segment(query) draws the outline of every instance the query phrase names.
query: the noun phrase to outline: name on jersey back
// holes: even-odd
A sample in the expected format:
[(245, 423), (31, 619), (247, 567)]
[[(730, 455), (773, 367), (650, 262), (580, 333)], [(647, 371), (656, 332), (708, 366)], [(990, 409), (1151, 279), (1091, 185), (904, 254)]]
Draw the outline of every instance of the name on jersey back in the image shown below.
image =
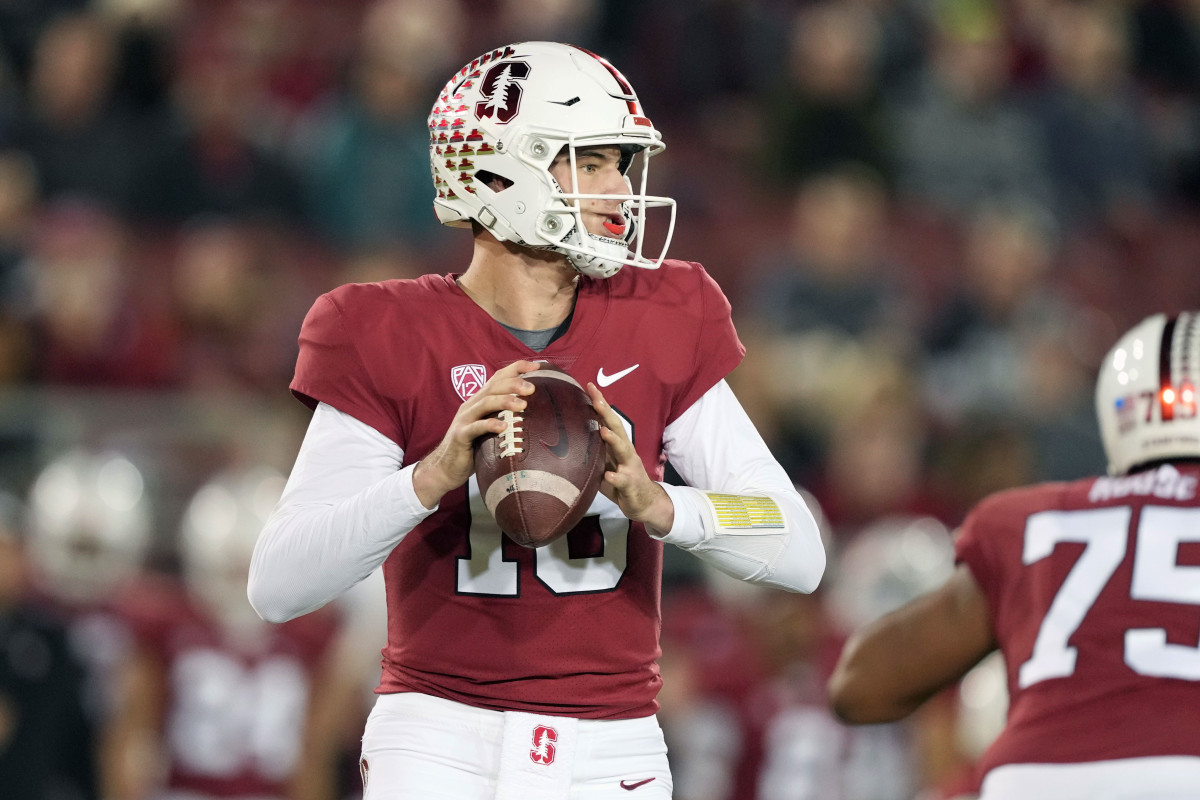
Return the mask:
[(1089, 493), (1089, 500), (1094, 503), (1131, 496), (1152, 496), (1159, 499), (1181, 501), (1191, 500), (1195, 497), (1197, 485), (1197, 477), (1182, 474), (1174, 467), (1168, 464), (1154, 470), (1127, 476), (1115, 477), (1101, 477), (1096, 480)]

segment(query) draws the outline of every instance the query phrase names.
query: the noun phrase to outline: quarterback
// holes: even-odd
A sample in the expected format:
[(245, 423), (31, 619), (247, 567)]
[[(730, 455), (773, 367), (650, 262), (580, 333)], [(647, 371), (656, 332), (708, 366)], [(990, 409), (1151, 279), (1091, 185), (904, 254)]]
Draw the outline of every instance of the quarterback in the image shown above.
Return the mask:
[[(659, 798), (670, 798), (672, 783), (657, 719), (661, 568), (663, 543), (683, 548), (737, 578), (790, 591), (812, 592), (824, 571), (825, 557), (815, 520), (724, 381), (743, 355), (724, 294), (699, 264), (664, 259), (674, 225), (674, 200), (646, 194), (648, 161), (665, 146), (624, 76), (596, 54), (564, 44), (526, 41), (482, 54), (450, 78), (428, 117), (436, 215), (447, 225), (472, 229), (474, 252), (466, 271), (340, 288), (318, 299), (305, 320), (292, 390), (314, 413), (282, 498), (257, 542), (249, 582), (250, 601), (264, 619), (280, 622), (317, 609), (384, 564), (389, 631), (377, 701), (365, 729), (361, 763), (366, 799)], [(520, 547), (503, 535), (484, 506), (473, 475), (472, 441), (505, 426), (493, 412), (522, 410), (534, 386), (521, 376), (549, 361), (587, 388), (601, 417), (608, 458), (600, 493), (578, 527), (537, 550)], [(668, 226), (657, 257), (643, 252), (649, 208)], [(689, 486), (662, 484), (667, 459)]]
[(1195, 393), (1200, 369), (1200, 313), (1151, 316), (1127, 332), (1105, 357), (1096, 388), (1096, 406), (1110, 475), (1067, 483), (1047, 484), (1003, 492), (982, 501), (966, 519), (956, 543), (958, 566), (946, 585), (863, 628), (849, 640), (829, 685), (833, 710), (849, 723), (877, 723), (899, 719), (960, 678), (993, 649), (1000, 648), (1006, 665), (1010, 705), (1006, 725), (979, 763), (982, 800), (1169, 800), (1200, 795), (1200, 645), (1200, 582), (1197, 558), (1200, 536), (1200, 424)]

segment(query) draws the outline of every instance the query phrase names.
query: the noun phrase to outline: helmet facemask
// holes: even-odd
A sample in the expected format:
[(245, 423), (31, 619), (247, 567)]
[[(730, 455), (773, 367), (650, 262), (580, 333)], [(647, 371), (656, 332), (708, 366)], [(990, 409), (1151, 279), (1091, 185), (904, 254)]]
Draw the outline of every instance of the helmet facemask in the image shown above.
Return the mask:
[[(578, 185), (577, 151), (600, 145), (590, 142), (582, 146), (572, 136), (560, 151), (567, 156), (571, 185), (568, 191), (546, 170), (553, 189), (537, 228), (546, 239), (556, 243), (539, 246), (563, 253), (577, 271), (590, 277), (608, 278), (625, 265), (651, 269), (657, 268), (665, 256), (673, 232), (675, 217), (675, 204), (673, 199), (646, 195), (650, 155), (662, 149), (644, 145), (618, 144), (622, 152), (620, 169), (628, 189), (624, 195), (582, 193)], [(583, 216), (584, 204), (588, 200), (619, 201), (620, 230), (610, 229), (611, 237), (587, 231)], [(656, 258), (647, 258), (643, 253), (646, 210), (653, 207), (669, 207), (671, 215), (665, 240)], [(640, 192), (634, 192), (629, 175), (636, 162)]]

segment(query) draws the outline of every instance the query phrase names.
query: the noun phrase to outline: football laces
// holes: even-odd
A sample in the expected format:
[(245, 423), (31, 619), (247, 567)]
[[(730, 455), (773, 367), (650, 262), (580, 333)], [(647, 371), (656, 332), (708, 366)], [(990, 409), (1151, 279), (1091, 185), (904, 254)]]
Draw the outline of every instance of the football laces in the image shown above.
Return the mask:
[(498, 435), (500, 446), (500, 456), (506, 458), (513, 457), (523, 452), (522, 444), (524, 440), (521, 436), (523, 430), (519, 423), (523, 422), (523, 417), (510, 410), (501, 410), (497, 416), (506, 424), (505, 430)]

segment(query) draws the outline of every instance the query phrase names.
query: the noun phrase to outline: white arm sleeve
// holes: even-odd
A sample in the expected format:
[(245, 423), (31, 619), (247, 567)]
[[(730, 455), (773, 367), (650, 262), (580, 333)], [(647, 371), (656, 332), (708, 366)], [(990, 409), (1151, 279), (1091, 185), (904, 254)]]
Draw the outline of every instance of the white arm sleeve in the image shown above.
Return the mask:
[(380, 565), (406, 534), (431, 513), (417, 498), (412, 482), (413, 465), (400, 470), (403, 453), (394, 442), (362, 422), (323, 403), (315, 411), (282, 496), (256, 543), (248, 582), (249, 601), (263, 619), (280, 623), (317, 609), (359, 582)]
[(674, 524), (661, 540), (681, 547), (735, 578), (793, 591), (810, 592), (816, 588), (824, 571), (826, 558), (817, 522), (783, 468), (778, 464), (726, 382), (722, 380), (665, 429), (664, 448), (669, 461), (689, 486), (683, 487), (662, 484), (675, 505)]

